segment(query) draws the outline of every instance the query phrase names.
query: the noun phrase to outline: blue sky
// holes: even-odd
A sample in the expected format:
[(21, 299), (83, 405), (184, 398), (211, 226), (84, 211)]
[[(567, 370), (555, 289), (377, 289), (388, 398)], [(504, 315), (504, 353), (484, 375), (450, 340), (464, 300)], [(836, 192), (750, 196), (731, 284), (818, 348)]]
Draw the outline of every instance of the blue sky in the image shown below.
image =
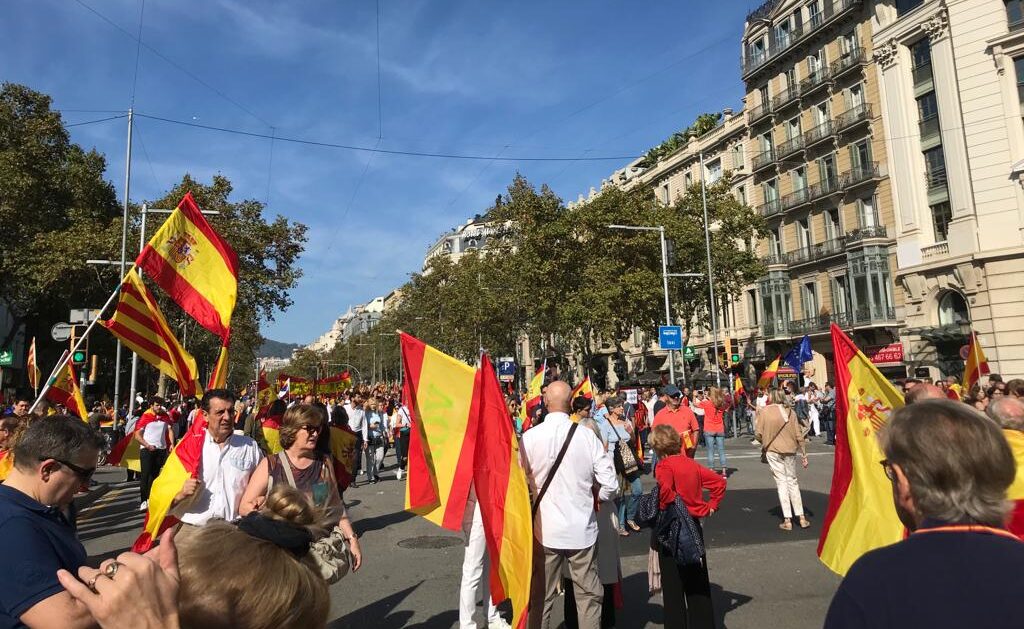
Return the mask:
[[(145, 4), (141, 40), (157, 51), (141, 49), (134, 110), (148, 115), (280, 136), (395, 150), (515, 157), (637, 156), (704, 112), (739, 106), (743, 93), (738, 64), (743, 17), (757, 2), (515, 2), (380, 0), (380, 107), (378, 111), (377, 5), (374, 1), (150, 0)], [(220, 172), (234, 182), (236, 198), (269, 200), (268, 211), (308, 224), (310, 240), (300, 264), (306, 273), (292, 293), (295, 304), (264, 329), (265, 336), (283, 341), (309, 343), (348, 307), (395, 288), (421, 267), (424, 251), (439, 235), (489, 206), (518, 170), (536, 185), (547, 183), (564, 199), (574, 199), (627, 161), (530, 162), (461, 160), (387, 155), (277, 142), (267, 140), (209, 131), (137, 118), (131, 196), (134, 201), (158, 198), (187, 172), (205, 181)], [(136, 62), (136, 41), (87, 9), (87, 5), (134, 35), (138, 31), (141, 0), (5, 0), (5, 37), (0, 39), (0, 80), (22, 83), (51, 95), (69, 124), (110, 115), (81, 110), (127, 110), (131, 99)], [(125, 119), (71, 128), (73, 140), (107, 155), (110, 178), (123, 195)]]

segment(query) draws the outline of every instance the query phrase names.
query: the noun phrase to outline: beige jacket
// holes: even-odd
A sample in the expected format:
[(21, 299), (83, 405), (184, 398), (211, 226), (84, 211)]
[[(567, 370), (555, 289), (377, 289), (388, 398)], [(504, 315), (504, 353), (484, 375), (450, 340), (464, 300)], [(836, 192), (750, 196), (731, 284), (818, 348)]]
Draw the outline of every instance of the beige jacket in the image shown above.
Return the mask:
[(769, 452), (774, 452), (780, 454), (794, 454), (798, 451), (802, 453), (806, 452), (803, 432), (792, 409), (778, 405), (769, 405), (757, 410), (755, 420), (755, 436)]

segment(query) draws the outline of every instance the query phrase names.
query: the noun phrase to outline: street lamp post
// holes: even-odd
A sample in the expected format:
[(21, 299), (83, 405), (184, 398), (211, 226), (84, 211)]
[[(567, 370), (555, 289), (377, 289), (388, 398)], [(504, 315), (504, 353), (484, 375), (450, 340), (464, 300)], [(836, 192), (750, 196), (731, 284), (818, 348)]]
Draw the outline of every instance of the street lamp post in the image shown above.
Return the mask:
[[(717, 312), (713, 282), (712, 262), (710, 236), (710, 228), (708, 216), (703, 149), (698, 145), (700, 168), (701, 188), (707, 261), (707, 274), (713, 342), (713, 361), (717, 388), (721, 388), (721, 374), (718, 359), (718, 335)], [(696, 138), (695, 133), (691, 136)]]

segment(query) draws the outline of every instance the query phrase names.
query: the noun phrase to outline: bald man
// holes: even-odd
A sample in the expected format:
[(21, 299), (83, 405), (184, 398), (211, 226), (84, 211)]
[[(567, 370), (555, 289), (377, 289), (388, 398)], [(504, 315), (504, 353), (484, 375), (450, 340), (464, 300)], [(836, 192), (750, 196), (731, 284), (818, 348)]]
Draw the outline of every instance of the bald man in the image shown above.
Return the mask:
[(906, 392), (904, 401), (906, 405), (915, 404), (927, 399), (948, 399), (946, 393), (939, 387), (930, 383), (919, 383)]
[[(574, 588), (579, 628), (598, 629), (601, 625), (601, 611), (604, 591), (598, 576), (596, 558), (597, 525), (593, 489), (598, 487), (597, 498), (600, 502), (611, 500), (616, 494), (618, 483), (611, 455), (594, 432), (586, 429), (579, 430), (569, 417), (571, 389), (564, 381), (554, 381), (544, 391), (544, 401), (547, 414), (541, 424), (524, 433), (522, 440), (522, 456), (534, 502), (534, 528), (535, 540), (531, 604), (530, 629), (548, 628), (562, 568), (567, 566)], [(564, 458), (556, 462), (564, 447)]]

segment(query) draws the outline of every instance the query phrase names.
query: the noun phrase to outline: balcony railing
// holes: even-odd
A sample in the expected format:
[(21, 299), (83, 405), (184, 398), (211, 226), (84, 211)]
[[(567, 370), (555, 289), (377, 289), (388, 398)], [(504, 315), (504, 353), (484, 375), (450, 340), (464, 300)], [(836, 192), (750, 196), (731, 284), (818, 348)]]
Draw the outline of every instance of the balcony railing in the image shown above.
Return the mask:
[(755, 156), (752, 161), (753, 170), (756, 171), (772, 164), (775, 160), (775, 149), (769, 149)]
[(896, 320), (895, 311), (894, 307), (876, 306), (861, 306), (853, 311), (852, 322), (854, 326), (891, 322)]
[(830, 77), (827, 66), (822, 66), (802, 80), (800, 83), (800, 92), (801, 96), (805, 96), (813, 92), (818, 88), (827, 84)]
[(928, 190), (932, 191), (946, 186), (947, 182), (947, 173), (945, 168), (941, 168), (930, 171), (926, 173), (926, 181)]
[(862, 306), (851, 312), (823, 313), (819, 315), (797, 320), (789, 320), (777, 319), (773, 321), (765, 321), (762, 327), (764, 337), (783, 337), (787, 336), (798, 337), (808, 334), (828, 330), (833, 323), (842, 328), (846, 328), (889, 323), (896, 321), (895, 308), (883, 306)]
[(795, 84), (788, 87), (773, 98), (772, 103), (773, 110), (777, 111), (796, 101), (800, 94), (800, 89), (798, 84)]
[(776, 254), (772, 254), (762, 257), (761, 260), (764, 264), (769, 266), (778, 265), (784, 265), (788, 264), (787, 258), (787, 254), (778, 253)]
[(860, 66), (866, 62), (866, 56), (863, 48), (858, 47), (852, 49), (848, 52), (832, 63), (830, 68), (832, 77), (837, 78), (849, 70)]
[(742, 72), (745, 77), (761, 68), (769, 61), (777, 57), (790, 48), (830, 22), (850, 10), (861, 5), (864, 0), (834, 0), (830, 2), (826, 1), (822, 11), (811, 17), (808, 22), (792, 29), (781, 37), (775, 38), (770, 42), (768, 49), (757, 54), (750, 54), (742, 60)]
[(783, 210), (779, 199), (773, 199), (775, 200), (770, 200), (759, 206), (758, 210), (763, 216), (768, 217), (781, 213)]
[(948, 255), (949, 251), (948, 242), (944, 241), (921, 248), (922, 256), (925, 260)]
[(887, 232), (885, 226), (869, 226), (858, 228), (846, 235), (846, 242), (848, 245), (860, 242), (867, 239), (880, 238), (887, 238)]
[(771, 114), (772, 110), (771, 102), (770, 100), (751, 108), (748, 119), (751, 124)]
[(781, 199), (782, 210), (787, 210), (805, 203), (809, 201), (808, 189), (805, 187), (794, 190), (792, 193), (783, 196)]
[(788, 320), (784, 319), (777, 319), (773, 321), (765, 321), (762, 326), (763, 334), (766, 337), (770, 337), (789, 336), (789, 327), (792, 323)]
[(804, 135), (805, 148), (809, 148), (818, 143), (829, 138), (834, 134), (833, 125), (831, 120), (827, 120), (807, 131)]
[(929, 61), (916, 66), (912, 69), (912, 73), (914, 85), (918, 86), (928, 81), (932, 80), (932, 65)]
[(840, 189), (838, 177), (830, 177), (810, 186), (810, 195), (811, 199), (817, 199), (838, 192)]
[(871, 118), (871, 105), (868, 103), (862, 103), (844, 112), (838, 116), (836, 120), (837, 126), (837, 130), (843, 130), (861, 122), (863, 122)]
[(841, 237), (836, 239), (826, 241), (801, 248), (788, 254), (790, 264), (799, 264), (812, 262), (844, 253), (845, 238)]
[(804, 140), (802, 135), (798, 135), (779, 145), (777, 152), (779, 159), (798, 151), (803, 150), (804, 146)]
[(940, 130), (938, 114), (933, 114), (919, 121), (919, 126), (920, 134), (922, 139), (930, 137), (939, 133)]
[(845, 189), (880, 177), (880, 172), (877, 161), (869, 163), (856, 165), (848, 171), (844, 172), (841, 177), (842, 181), (842, 185)]

